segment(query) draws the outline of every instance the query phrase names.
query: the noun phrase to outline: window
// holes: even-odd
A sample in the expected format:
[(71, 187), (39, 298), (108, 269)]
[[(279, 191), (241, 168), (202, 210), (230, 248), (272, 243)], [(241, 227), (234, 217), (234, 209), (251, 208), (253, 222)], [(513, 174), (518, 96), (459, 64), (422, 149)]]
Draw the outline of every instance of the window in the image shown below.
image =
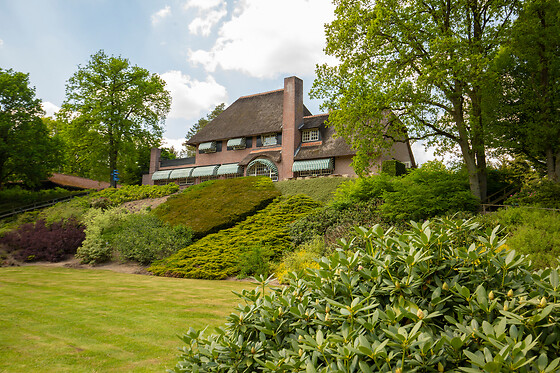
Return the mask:
[(310, 130), (306, 130), (302, 132), (302, 142), (311, 142), (318, 141), (319, 139), (319, 130), (317, 129), (312, 129)]
[(276, 145), (277, 143), (277, 139), (276, 134), (267, 134), (261, 136), (262, 144), (262, 146), (267, 146)]
[(403, 162), (402, 162), (405, 166), (407, 168), (411, 168), (412, 165), (410, 161), (405, 161)]
[(266, 159), (257, 159), (248, 164), (246, 175), (249, 176), (265, 176), (270, 177), (274, 181), (278, 181), (278, 169), (274, 163)]

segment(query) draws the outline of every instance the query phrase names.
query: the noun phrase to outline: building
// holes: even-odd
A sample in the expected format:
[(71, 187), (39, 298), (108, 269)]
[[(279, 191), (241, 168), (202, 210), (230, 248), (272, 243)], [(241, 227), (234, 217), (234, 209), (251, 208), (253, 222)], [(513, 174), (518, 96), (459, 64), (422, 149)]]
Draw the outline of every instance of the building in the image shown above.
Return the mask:
[[(312, 115), (303, 103), (303, 81), (296, 77), (289, 77), (284, 80), (283, 89), (242, 97), (237, 100), (186, 142), (197, 148), (196, 157), (170, 160), (160, 160), (160, 149), (152, 149), (149, 174), (144, 176), (143, 184), (164, 184), (170, 182), (176, 182), (182, 185), (196, 184), (210, 179), (265, 175), (275, 181), (301, 177), (331, 175), (357, 176), (350, 165), (355, 152), (342, 138), (334, 136), (334, 128), (324, 126), (329, 114)], [(409, 143), (395, 143), (388, 155), (378, 160), (378, 167), (384, 159), (397, 159), (409, 167), (414, 166), (414, 159)]]

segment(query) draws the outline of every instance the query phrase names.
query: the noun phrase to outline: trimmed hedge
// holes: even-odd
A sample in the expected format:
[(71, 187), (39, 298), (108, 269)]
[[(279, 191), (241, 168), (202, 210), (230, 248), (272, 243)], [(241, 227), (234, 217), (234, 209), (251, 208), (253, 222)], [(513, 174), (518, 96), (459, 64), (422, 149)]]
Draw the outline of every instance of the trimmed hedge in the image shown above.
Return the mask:
[(319, 203), (304, 195), (287, 197), (279, 197), (267, 207), (231, 228), (223, 230), (218, 233), (210, 234), (166, 259), (154, 263), (148, 270), (154, 274), (163, 276), (211, 279), (222, 279), (236, 274), (239, 270), (238, 264), (244, 253), (249, 252), (255, 248), (264, 249), (268, 258), (272, 260), (279, 259), (283, 252), (291, 247), (288, 225), (319, 206)]
[(334, 197), (334, 193), (341, 184), (354, 179), (343, 177), (336, 177), (318, 177), (306, 179), (296, 179), (279, 181), (274, 185), (281, 191), (282, 195), (291, 195), (304, 194), (312, 198), (317, 201), (325, 203), (330, 202)]
[(179, 224), (187, 226), (193, 230), (194, 239), (198, 239), (208, 234), (217, 232), (232, 226), (265, 207), (281, 194), (268, 177), (242, 177), (240, 178), (208, 181), (188, 188), (180, 194), (171, 197), (163, 204), (154, 209), (154, 213), (164, 221), (174, 226)]
[(176, 184), (172, 183), (163, 186), (153, 185), (129, 185), (118, 188), (107, 188), (91, 194), (90, 197), (90, 204), (94, 207), (105, 208), (118, 206), (126, 202), (150, 198), (159, 198), (178, 192), (180, 187)]

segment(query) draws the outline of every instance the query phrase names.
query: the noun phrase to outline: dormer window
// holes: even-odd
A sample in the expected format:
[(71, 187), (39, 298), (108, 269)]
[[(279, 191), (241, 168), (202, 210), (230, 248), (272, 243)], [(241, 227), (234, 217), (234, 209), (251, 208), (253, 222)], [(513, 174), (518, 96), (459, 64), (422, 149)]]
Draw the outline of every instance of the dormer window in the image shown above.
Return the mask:
[(310, 142), (319, 141), (319, 129), (317, 128), (313, 129), (311, 129), (302, 131), (302, 142)]
[(238, 150), (245, 149), (246, 147), (246, 142), (245, 138), (235, 138), (227, 141), (227, 147), (229, 151), (229, 149)]
[(216, 152), (216, 142), (214, 141), (210, 142), (206, 142), (199, 144), (198, 149), (200, 154), (201, 153), (212, 153)]
[(276, 134), (267, 134), (261, 136), (262, 146), (266, 146), (277, 145), (277, 138)]

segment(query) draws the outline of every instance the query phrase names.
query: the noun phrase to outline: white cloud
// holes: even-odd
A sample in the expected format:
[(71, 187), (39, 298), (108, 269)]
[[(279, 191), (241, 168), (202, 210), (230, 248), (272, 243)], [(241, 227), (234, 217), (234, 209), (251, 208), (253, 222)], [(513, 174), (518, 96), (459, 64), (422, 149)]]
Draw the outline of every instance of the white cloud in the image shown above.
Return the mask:
[(4, 42), (1, 38), (0, 40), (0, 47), (2, 47), (4, 43)]
[(151, 18), (152, 25), (155, 25), (165, 18), (171, 15), (171, 10), (170, 6), (165, 6), (165, 7), (161, 9), (152, 15)]
[(189, 25), (189, 30), (192, 34), (196, 35), (200, 34), (204, 36), (208, 36), (210, 34), (212, 27), (218, 23), (221, 19), (227, 15), (225, 7), (217, 10), (213, 10), (203, 13), (202, 16), (195, 18)]
[(176, 139), (172, 138), (168, 138), (164, 137), (162, 145), (167, 148), (173, 147), (175, 150), (181, 152), (182, 148), (182, 143), (185, 142), (185, 138), (180, 138)]
[(54, 116), (60, 109), (60, 107), (50, 102), (46, 101), (41, 104), (43, 109), (46, 113), (46, 116), (49, 117), (54, 117)]
[(194, 119), (200, 117), (201, 113), (213, 109), (216, 105), (227, 101), (227, 92), (225, 87), (219, 84), (210, 76), (204, 81), (195, 80), (179, 71), (172, 70), (162, 74), (161, 78), (165, 80), (166, 84), (166, 88), (170, 91), (172, 98), (172, 104), (169, 118), (173, 118)]
[(191, 8), (196, 8), (200, 10), (209, 10), (216, 7), (223, 5), (225, 5), (225, 0), (188, 0), (185, 4), (183, 8), (187, 10)]
[(334, 7), (329, 0), (290, 0), (276, 1), (247, 0), (237, 3), (232, 18), (221, 26), (218, 39), (210, 50), (189, 50), (189, 60), (194, 64), (200, 64), (210, 73), (219, 67), (225, 70), (235, 70), (259, 78), (274, 78), (281, 74), (304, 75), (314, 73), (315, 64), (328, 61), (323, 51), (325, 43), (324, 24), (330, 22), (334, 17)]

